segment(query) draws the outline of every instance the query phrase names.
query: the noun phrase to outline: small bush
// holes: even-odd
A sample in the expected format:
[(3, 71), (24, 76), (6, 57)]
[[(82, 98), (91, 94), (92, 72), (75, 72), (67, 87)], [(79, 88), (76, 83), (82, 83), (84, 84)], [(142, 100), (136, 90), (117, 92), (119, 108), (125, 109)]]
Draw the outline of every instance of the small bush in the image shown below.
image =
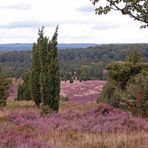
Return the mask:
[(51, 113), (53, 113), (53, 109), (52, 111), (51, 108), (47, 105), (43, 105), (42, 103), (40, 107), (41, 111), (41, 115), (53, 114)]
[(70, 83), (74, 83), (74, 81), (72, 77), (69, 81)]
[(114, 108), (108, 104), (104, 103), (100, 103), (98, 106), (98, 109), (97, 107), (96, 112), (99, 112), (105, 115), (106, 114), (107, 114), (113, 110)]
[(6, 106), (6, 100), (2, 99), (0, 99), (0, 109), (1, 109)]
[(61, 95), (60, 100), (64, 102), (68, 102), (69, 100), (68, 96), (62, 96)]

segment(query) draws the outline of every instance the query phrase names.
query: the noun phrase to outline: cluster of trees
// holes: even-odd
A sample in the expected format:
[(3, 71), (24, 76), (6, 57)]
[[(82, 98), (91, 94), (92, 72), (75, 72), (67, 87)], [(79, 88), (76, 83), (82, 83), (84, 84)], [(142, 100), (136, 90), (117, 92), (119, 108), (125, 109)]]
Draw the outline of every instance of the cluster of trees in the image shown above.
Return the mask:
[(24, 83), (19, 86), (18, 91), (17, 100), (23, 100), (23, 99), (27, 100), (31, 98), (36, 103), (37, 107), (41, 107), (41, 108), (44, 113), (49, 111), (50, 110), (55, 111), (57, 112), (59, 108), (60, 92), (60, 73), (59, 69), (58, 52), (57, 46), (58, 26), (51, 40), (44, 36), (44, 27), (42, 27), (39, 31), (38, 36), (39, 34), (37, 41), (38, 42), (33, 44), (32, 57), (32, 64), (30, 72), (30, 74), (27, 74), (25, 78), (24, 79)]
[(115, 107), (119, 107), (128, 110), (137, 115), (148, 116), (148, 109), (147, 111), (148, 105), (148, 64), (142, 62), (140, 54), (137, 50), (133, 53), (128, 53), (125, 62), (115, 62), (107, 66), (108, 74), (108, 79), (107, 83), (104, 87), (101, 95), (98, 101), (101, 101), (106, 102), (110, 104)]

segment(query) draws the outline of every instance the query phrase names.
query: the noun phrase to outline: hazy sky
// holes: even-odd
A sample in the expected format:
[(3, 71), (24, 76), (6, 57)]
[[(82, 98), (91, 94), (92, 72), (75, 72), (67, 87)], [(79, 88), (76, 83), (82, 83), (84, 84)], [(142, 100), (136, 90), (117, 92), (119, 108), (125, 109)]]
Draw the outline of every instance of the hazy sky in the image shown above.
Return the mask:
[(140, 23), (135, 21), (127, 16), (122, 16), (119, 11), (118, 13), (115, 12), (110, 14), (106, 16), (102, 15), (102, 16), (95, 15), (94, 7), (89, 0), (58, 0), (60, 1), (54, 0), (0, 0), (0, 43), (16, 43), (35, 42), (38, 36), (37, 34), (38, 28), (44, 25), (45, 27), (45, 34), (50, 38), (54, 31), (57, 24), (59, 24), (59, 42), (62, 43), (123, 43), (141, 43), (143, 42), (148, 43), (148, 29), (139, 29)]

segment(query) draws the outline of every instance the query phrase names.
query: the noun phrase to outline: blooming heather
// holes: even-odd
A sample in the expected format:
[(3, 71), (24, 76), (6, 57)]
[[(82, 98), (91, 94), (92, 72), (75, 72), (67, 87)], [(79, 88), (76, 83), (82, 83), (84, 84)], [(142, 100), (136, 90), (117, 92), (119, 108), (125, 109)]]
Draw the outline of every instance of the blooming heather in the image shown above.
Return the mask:
[(102, 87), (105, 85), (106, 81), (91, 80), (89, 81), (85, 81), (81, 82), (77, 81), (74, 81), (74, 83), (65, 82), (61, 82), (61, 95), (64, 96), (68, 96), (68, 97), (70, 101), (70, 102), (75, 103), (84, 103), (82, 104), (87, 103), (96, 102), (97, 99), (100, 94), (101, 90), (102, 92)]

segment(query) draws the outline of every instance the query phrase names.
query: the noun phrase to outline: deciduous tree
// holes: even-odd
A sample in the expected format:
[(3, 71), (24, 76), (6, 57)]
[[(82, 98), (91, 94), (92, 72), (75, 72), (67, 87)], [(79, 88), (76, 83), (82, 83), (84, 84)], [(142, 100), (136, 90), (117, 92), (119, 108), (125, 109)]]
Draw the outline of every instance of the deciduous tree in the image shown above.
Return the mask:
[[(99, 0), (91, 0), (94, 5), (98, 4), (99, 5), (97, 9), (96, 7), (96, 14), (100, 15), (105, 14), (106, 14), (111, 11), (114, 10), (120, 11), (123, 15), (128, 15), (132, 18), (143, 23), (142, 28), (148, 27), (148, 0), (101, 0), (103, 1)], [(99, 4), (101, 3), (99, 2), (104, 2), (106, 5)]]

